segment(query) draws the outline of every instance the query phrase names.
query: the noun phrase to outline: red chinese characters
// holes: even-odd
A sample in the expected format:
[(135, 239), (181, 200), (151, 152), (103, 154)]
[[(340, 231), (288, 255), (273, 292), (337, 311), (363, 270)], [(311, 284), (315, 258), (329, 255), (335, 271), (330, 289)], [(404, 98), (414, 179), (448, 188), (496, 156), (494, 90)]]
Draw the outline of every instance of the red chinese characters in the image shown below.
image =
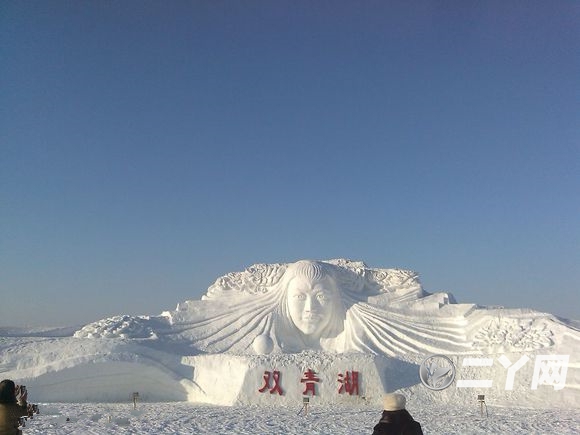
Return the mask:
[[(359, 372), (353, 370), (338, 374), (337, 382), (339, 383), (338, 394), (359, 395)], [(263, 378), (263, 385), (257, 391), (263, 393), (268, 392), (271, 394), (285, 395), (281, 383), (281, 372), (277, 370), (271, 371), (264, 371)], [(307, 369), (303, 374), (300, 383), (305, 384), (302, 396), (315, 396), (318, 394), (316, 386), (321, 380), (316, 372), (311, 369)]]
[(338, 392), (339, 394), (346, 393), (350, 395), (359, 395), (359, 385), (358, 383), (359, 379), (358, 375), (360, 374), (356, 371), (352, 371), (350, 372), (348, 371), (344, 374), (338, 374), (338, 381), (340, 385)]
[(319, 378), (317, 377), (315, 372), (310, 369), (308, 369), (304, 374), (300, 382), (306, 384), (304, 392), (301, 394), (306, 395), (311, 394), (312, 396), (316, 396), (316, 392), (315, 385), (319, 382)]
[[(265, 371), (263, 377), (264, 381), (264, 385), (258, 391), (262, 393), (269, 389), (270, 394), (276, 393), (279, 395), (284, 395), (280, 385), (280, 372), (276, 370), (272, 372), (269, 371)], [(274, 385), (271, 388), (271, 380), (273, 380)]]

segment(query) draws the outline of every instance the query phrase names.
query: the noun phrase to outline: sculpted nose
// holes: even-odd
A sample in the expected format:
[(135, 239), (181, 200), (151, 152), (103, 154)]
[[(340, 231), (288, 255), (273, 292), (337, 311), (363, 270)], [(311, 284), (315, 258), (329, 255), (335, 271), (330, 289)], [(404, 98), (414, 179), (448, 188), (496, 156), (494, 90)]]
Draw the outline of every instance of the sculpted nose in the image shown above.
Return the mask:
[(311, 297), (309, 296), (307, 296), (305, 301), (304, 310), (308, 312), (310, 312), (312, 309), (313, 302)]

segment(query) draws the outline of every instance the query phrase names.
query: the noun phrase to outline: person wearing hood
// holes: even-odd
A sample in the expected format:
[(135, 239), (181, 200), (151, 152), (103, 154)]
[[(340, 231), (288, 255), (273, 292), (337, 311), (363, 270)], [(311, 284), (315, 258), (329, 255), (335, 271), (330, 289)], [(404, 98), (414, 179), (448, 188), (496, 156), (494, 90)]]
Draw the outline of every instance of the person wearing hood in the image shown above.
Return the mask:
[(410, 414), (405, 408), (406, 404), (406, 399), (402, 394), (396, 393), (385, 394), (383, 401), (383, 406), (384, 410), (379, 422), (374, 428), (372, 435), (424, 435), (421, 426)]

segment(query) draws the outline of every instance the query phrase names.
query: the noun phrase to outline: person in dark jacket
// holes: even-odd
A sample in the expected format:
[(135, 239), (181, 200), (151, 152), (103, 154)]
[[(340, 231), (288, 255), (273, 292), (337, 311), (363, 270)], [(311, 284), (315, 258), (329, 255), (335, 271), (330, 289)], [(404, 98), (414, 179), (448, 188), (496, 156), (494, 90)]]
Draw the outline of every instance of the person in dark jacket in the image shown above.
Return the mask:
[(413, 419), (409, 412), (405, 409), (406, 403), (406, 398), (401, 394), (393, 393), (384, 395), (383, 405), (384, 409), (381, 418), (379, 422), (374, 428), (372, 435), (423, 435), (421, 425)]
[(11, 380), (6, 379), (0, 382), (0, 435), (15, 435), (23, 433), (19, 429), (19, 418), (28, 415), (27, 404), (27, 394), (26, 389), (19, 387), (17, 390), (15, 383)]

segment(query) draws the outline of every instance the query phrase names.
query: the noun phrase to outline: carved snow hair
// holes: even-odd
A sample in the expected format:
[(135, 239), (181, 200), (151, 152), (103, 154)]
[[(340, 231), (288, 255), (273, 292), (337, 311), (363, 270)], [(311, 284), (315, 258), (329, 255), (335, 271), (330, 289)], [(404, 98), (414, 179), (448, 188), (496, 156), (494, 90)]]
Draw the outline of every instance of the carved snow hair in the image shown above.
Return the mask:
[(303, 277), (313, 281), (319, 280), (333, 276), (333, 272), (329, 266), (329, 265), (321, 262), (306, 260), (302, 260), (289, 265), (284, 274), (283, 279), (283, 286), (288, 286), (289, 281), (297, 277)]
[(232, 272), (218, 278), (208, 289), (202, 300), (229, 298), (243, 295), (260, 297), (271, 292), (275, 292), (284, 287), (282, 281), (288, 280), (303, 272), (305, 277), (332, 276), (340, 291), (349, 294), (342, 296), (358, 298), (379, 294), (389, 294), (396, 300), (413, 299), (424, 296), (417, 273), (409, 270), (395, 269), (375, 269), (367, 267), (363, 262), (344, 259), (335, 259), (322, 261), (300, 260), (295, 263), (285, 264), (278, 263), (268, 264), (255, 264), (240, 272)]

